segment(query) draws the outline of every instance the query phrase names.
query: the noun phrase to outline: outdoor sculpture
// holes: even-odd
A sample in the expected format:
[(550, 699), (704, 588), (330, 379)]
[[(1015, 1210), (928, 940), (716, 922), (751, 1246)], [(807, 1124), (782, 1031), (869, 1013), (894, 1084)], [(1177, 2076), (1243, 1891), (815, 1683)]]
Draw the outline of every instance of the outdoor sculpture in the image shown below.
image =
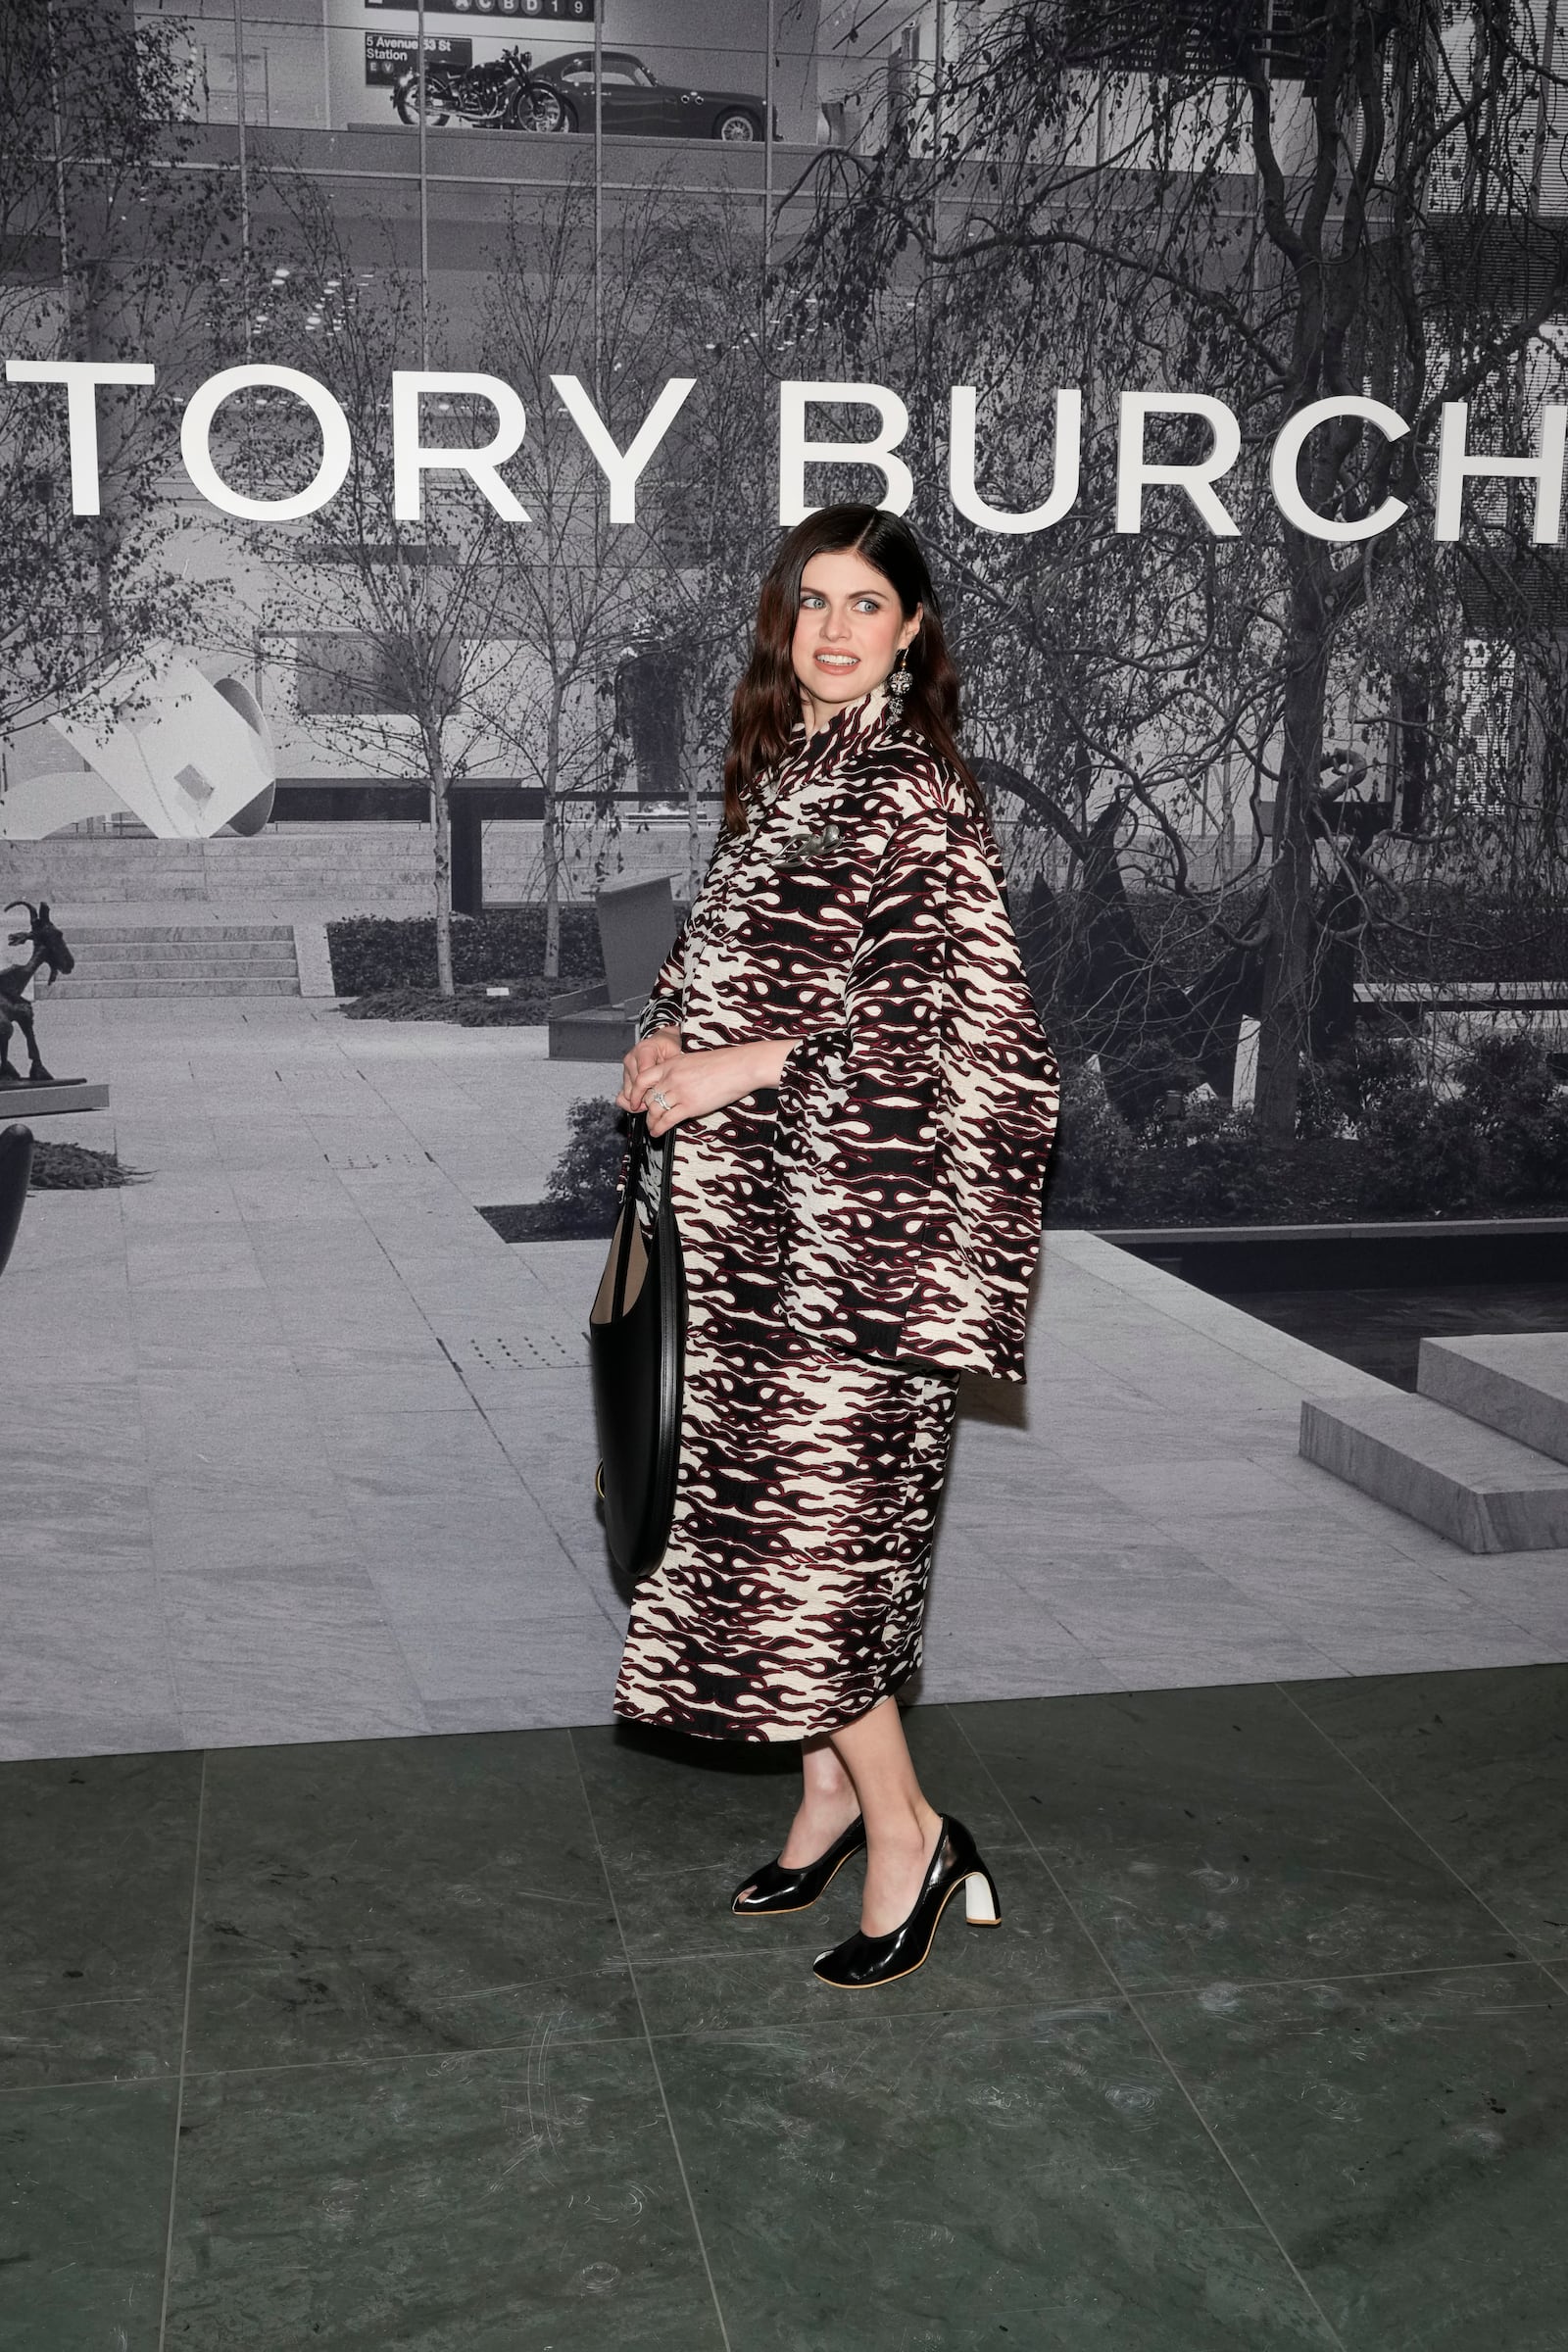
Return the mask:
[[(0, 967), (0, 1084), (60, 1084), (42, 1062), (35, 1038), (33, 1006), (23, 992), (38, 970), (48, 967), (48, 984), (74, 968), (74, 959), (59, 928), (52, 921), (48, 903), (40, 902), (36, 907), (24, 900), (9, 903), (6, 910), (24, 906), (30, 916), (29, 929), (9, 935), (8, 945), (29, 944), (33, 952), (26, 962)], [(10, 1064), (10, 1046), (14, 1028), (22, 1031), (27, 1046), (29, 1068), (25, 1078)]]

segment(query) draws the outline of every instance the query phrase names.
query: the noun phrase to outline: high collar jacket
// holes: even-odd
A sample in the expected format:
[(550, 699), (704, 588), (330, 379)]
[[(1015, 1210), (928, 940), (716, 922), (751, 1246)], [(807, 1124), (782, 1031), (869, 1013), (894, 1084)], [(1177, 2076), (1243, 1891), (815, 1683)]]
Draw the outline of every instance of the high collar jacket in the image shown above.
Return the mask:
[(703, 887), (657, 980), (638, 1032), (677, 1022), (687, 1051), (793, 1035), (777, 1092), (772, 1151), (781, 1312), (793, 1329), (824, 1345), (908, 1367), (966, 1369), (1021, 1381), (1028, 1287), (1040, 1244), (1042, 1186), (1058, 1108), (1057, 1068), (1025, 980), (990, 817), (958, 773), (899, 721), (880, 687), (807, 739), (804, 728), (755, 796), (744, 831), (720, 834)]

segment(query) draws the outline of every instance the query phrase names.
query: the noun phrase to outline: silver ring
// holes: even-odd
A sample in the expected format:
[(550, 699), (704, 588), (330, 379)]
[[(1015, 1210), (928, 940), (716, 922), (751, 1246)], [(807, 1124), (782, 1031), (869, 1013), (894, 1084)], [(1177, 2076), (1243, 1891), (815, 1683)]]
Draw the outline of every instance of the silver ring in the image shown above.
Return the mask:
[(650, 1096), (651, 1100), (666, 1110), (670, 1107), (668, 1101), (664, 1094), (659, 1090), (653, 1090)]

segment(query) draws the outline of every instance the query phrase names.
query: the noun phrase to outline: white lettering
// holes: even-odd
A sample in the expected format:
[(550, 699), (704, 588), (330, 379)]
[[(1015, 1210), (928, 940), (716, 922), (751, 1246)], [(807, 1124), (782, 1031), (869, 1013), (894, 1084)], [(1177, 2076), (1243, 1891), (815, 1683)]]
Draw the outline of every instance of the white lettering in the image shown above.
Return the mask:
[(552, 382), (609, 481), (611, 490), (609, 520), (612, 525), (635, 522), (635, 485), (697, 380), (679, 375), (668, 380), (626, 452), (619, 452), (580, 380), (572, 375), (551, 375)]
[[(350, 420), (327, 386), (291, 368), (261, 364), (227, 368), (197, 385), (180, 419), (180, 452), (195, 491), (220, 513), (248, 521), (286, 522), (314, 514), (338, 494), (354, 462)], [(392, 510), (399, 522), (420, 521), (424, 475), (437, 472), (465, 474), (504, 522), (528, 524), (530, 515), (499, 472), (522, 445), (527, 424), (522, 399), (505, 379), (481, 372), (391, 372)], [(1113, 528), (1122, 536), (1142, 533), (1147, 487), (1177, 488), (1214, 537), (1237, 538), (1240, 528), (1213, 486), (1240, 459), (1243, 434), (1227, 403), (1201, 393), (1120, 392)], [(909, 412), (898, 392), (876, 383), (788, 379), (779, 383), (779, 521), (789, 526), (816, 511), (807, 495), (807, 468), (826, 465), (873, 467), (882, 478), (881, 510), (902, 515), (915, 501), (914, 476), (900, 450), (909, 431)], [(1560, 544), (1568, 457), (1568, 402), (1543, 405), (1534, 455), (1472, 454), (1467, 447), (1468, 402), (1443, 403), (1434, 488), (1434, 538), (1450, 544), (1462, 536), (1466, 484), (1473, 478), (1535, 481), (1533, 544)], [(1039, 504), (1014, 512), (996, 506), (979, 490), (978, 389), (951, 385), (948, 488), (954, 512), (988, 533), (1024, 537), (1050, 528), (1073, 511), (1082, 493), (1084, 397), (1079, 387), (1056, 387), (1050, 488)], [(314, 480), (298, 494), (267, 499), (241, 495), (220, 477), (210, 445), (219, 411), (229, 398), (253, 387), (287, 393), (311, 410), (321, 435), (321, 457)], [(1359, 419), (1391, 443), (1408, 438), (1408, 421), (1379, 399), (1348, 395), (1310, 402), (1283, 422), (1270, 453), (1269, 476), (1275, 506), (1287, 525), (1314, 540), (1350, 545), (1387, 533), (1409, 512), (1406, 500), (1390, 495), (1371, 513), (1348, 520), (1309, 507), (1300, 481), (1308, 436), (1343, 419)], [(6, 358), (5, 382), (65, 386), (73, 515), (101, 513), (99, 387), (150, 387), (157, 373), (151, 364)], [(609, 523), (636, 526), (638, 485), (697, 384), (690, 375), (667, 378), (626, 450), (620, 450), (581, 378), (553, 373), (551, 383), (609, 486)], [(497, 416), (495, 435), (481, 448), (423, 443), (420, 402), (437, 394), (487, 402)], [(1189, 464), (1155, 463), (1146, 455), (1148, 421), (1153, 416), (1191, 416), (1207, 423), (1213, 440), (1208, 456)], [(863, 440), (808, 437), (808, 416), (813, 407), (869, 410), (875, 426)]]
[[(894, 514), (903, 514), (913, 501), (914, 484), (906, 464), (893, 453), (906, 436), (909, 421), (906, 407), (897, 393), (876, 384), (786, 380), (780, 381), (779, 476), (779, 521), (785, 525), (799, 522), (817, 510), (806, 500), (805, 471), (808, 464), (858, 464), (875, 466), (884, 476), (885, 496), (876, 504)], [(824, 442), (806, 438), (806, 414), (809, 404), (868, 407), (878, 412), (882, 427), (873, 441), (857, 443)]]
[[(447, 470), (466, 473), (493, 508), (508, 522), (528, 522), (529, 515), (496, 469), (519, 449), (525, 434), (525, 410), (517, 392), (502, 379), (485, 373), (398, 370), (392, 371), (393, 511), (396, 520), (418, 523), (422, 518), (421, 478), (426, 471)], [(470, 396), (488, 401), (497, 412), (497, 431), (488, 445), (476, 450), (442, 445), (424, 446), (419, 439), (419, 403), (425, 394)]]
[(1395, 410), (1373, 399), (1349, 396), (1310, 403), (1287, 421), (1276, 441), (1271, 460), (1271, 484), (1275, 502), (1285, 519), (1307, 536), (1328, 542), (1348, 543), (1367, 540), (1391, 528), (1406, 511), (1406, 502), (1390, 497), (1374, 512), (1354, 521), (1326, 517), (1304, 504), (1298, 478), (1299, 454), (1306, 437), (1317, 427), (1339, 416), (1357, 416), (1374, 425), (1390, 442), (1404, 437), (1410, 428)]
[(152, 385), (156, 377), (152, 365), (46, 361), (15, 359), (6, 361), (6, 380), (16, 382), (64, 383), (67, 389), (67, 415), (72, 479), (72, 512), (76, 516), (97, 515), (101, 511), (96, 391), (98, 385)]
[(998, 509), (983, 498), (976, 487), (977, 393), (971, 386), (953, 386), (951, 395), (950, 494), (957, 512), (983, 528), (999, 534), (1025, 535), (1049, 527), (1070, 512), (1078, 494), (1081, 467), (1082, 395), (1077, 388), (1058, 388), (1055, 393), (1054, 455), (1052, 490), (1041, 506), (1016, 514)]
[(1537, 489), (1533, 534), (1534, 544), (1557, 544), (1560, 538), (1565, 448), (1568, 437), (1568, 406), (1547, 403), (1543, 409), (1539, 452), (1525, 458), (1471, 457), (1466, 448), (1468, 403), (1447, 401), (1442, 406), (1434, 531), (1436, 541), (1456, 541), (1460, 535), (1464, 480), (1471, 475), (1536, 479)]
[[(220, 511), (244, 519), (280, 522), (312, 514), (329, 502), (345, 480), (353, 458), (349, 421), (332, 394), (313, 377), (284, 367), (259, 364), (228, 368), (202, 383), (188, 401), (181, 421), (181, 457), (195, 489)], [(322, 455), (317, 474), (305, 490), (277, 500), (256, 499), (234, 491), (220, 478), (211, 458), (210, 437), (217, 411), (230, 396), (249, 388), (275, 388), (294, 394), (314, 413), (321, 431)]]
[[(1241, 449), (1240, 425), (1233, 412), (1219, 399), (1200, 394), (1123, 392), (1120, 399), (1115, 531), (1134, 536), (1142, 530), (1142, 494), (1146, 484), (1168, 484), (1182, 489), (1215, 537), (1239, 536), (1239, 527), (1209, 485), (1235, 464)], [(1209, 422), (1214, 442), (1209, 457), (1194, 465), (1151, 464), (1144, 456), (1145, 426), (1149, 415), (1194, 415)]]

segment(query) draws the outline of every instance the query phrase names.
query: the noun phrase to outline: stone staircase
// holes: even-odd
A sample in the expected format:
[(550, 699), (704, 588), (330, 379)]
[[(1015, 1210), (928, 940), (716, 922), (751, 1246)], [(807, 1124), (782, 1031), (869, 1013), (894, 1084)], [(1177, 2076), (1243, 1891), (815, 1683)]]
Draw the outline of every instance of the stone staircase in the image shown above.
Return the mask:
[(1477, 1554), (1568, 1547), (1568, 1332), (1421, 1341), (1416, 1395), (1398, 1393), (1351, 1401), (1306, 1399), (1301, 1409), (1300, 1455)]
[(216, 996), (299, 996), (301, 989), (293, 927), (281, 924), (91, 925), (73, 923), (68, 936), (76, 960), (74, 972), (60, 979), (49, 993), (53, 998), (208, 998)]

